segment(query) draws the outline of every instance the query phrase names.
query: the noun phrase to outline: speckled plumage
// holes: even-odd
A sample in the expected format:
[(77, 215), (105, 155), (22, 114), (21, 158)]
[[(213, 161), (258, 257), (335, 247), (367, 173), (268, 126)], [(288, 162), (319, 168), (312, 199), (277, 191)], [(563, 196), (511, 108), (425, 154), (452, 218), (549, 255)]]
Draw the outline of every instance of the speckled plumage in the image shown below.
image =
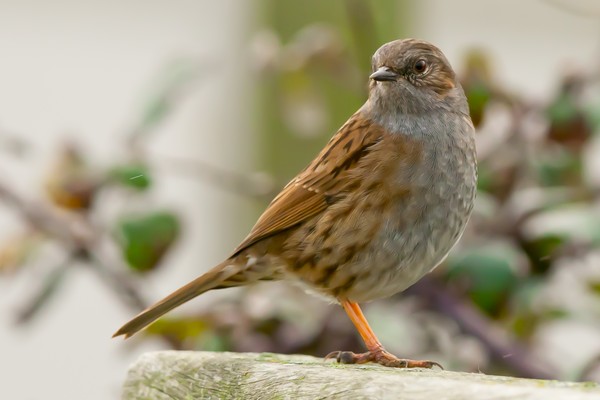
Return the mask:
[(476, 188), (476, 159), (473, 128), (464, 94), (449, 63), (439, 49), (427, 42), (410, 39), (390, 42), (375, 52), (368, 100), (336, 133), (317, 157), (281, 191), (265, 211), (247, 237), (227, 260), (142, 313), (121, 328), (116, 334), (130, 336), (172, 308), (208, 290), (249, 284), (261, 280), (291, 280), (342, 304), (365, 340), (370, 353), (349, 356), (352, 362), (376, 361), (389, 366), (430, 366), (436, 363), (397, 359), (385, 352), (366, 323), (356, 303), (390, 296), (407, 288), (440, 263), (461, 236), (472, 209)]

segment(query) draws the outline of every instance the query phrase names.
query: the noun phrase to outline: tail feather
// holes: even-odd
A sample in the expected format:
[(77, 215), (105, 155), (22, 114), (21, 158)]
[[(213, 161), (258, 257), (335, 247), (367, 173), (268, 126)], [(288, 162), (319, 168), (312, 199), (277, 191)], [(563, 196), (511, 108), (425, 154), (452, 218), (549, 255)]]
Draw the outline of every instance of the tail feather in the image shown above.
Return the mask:
[(127, 339), (150, 324), (163, 315), (171, 310), (205, 292), (220, 287), (229, 278), (240, 272), (242, 268), (230, 259), (218, 265), (206, 273), (197, 278), (148, 308), (139, 314), (120, 328), (112, 337), (124, 335)]

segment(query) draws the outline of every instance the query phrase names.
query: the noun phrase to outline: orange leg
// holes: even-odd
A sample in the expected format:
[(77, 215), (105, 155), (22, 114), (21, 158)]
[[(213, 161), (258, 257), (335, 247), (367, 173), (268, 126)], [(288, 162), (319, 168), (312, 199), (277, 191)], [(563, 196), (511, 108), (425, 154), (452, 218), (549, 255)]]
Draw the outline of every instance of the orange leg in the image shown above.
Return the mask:
[(356, 354), (349, 351), (336, 351), (329, 354), (324, 358), (335, 358), (338, 362), (348, 364), (359, 364), (369, 362), (374, 362), (384, 366), (400, 368), (430, 368), (437, 366), (444, 369), (439, 363), (432, 361), (425, 361), (404, 359), (400, 359), (385, 350), (368, 323), (358, 304), (348, 301), (341, 301), (342, 306), (358, 331), (364, 342), (368, 350), (366, 353)]

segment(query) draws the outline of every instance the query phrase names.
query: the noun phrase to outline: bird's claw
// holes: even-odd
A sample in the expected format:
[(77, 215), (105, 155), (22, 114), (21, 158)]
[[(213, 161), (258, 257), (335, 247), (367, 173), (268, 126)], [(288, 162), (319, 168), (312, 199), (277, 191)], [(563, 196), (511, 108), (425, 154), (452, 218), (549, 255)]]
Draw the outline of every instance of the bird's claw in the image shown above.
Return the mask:
[(325, 359), (334, 359), (338, 362), (344, 364), (361, 364), (369, 362), (373, 362), (387, 367), (400, 368), (426, 368), (430, 369), (436, 366), (443, 370), (443, 366), (435, 361), (423, 360), (400, 359), (384, 350), (379, 350), (356, 354), (350, 351), (334, 351), (325, 356)]

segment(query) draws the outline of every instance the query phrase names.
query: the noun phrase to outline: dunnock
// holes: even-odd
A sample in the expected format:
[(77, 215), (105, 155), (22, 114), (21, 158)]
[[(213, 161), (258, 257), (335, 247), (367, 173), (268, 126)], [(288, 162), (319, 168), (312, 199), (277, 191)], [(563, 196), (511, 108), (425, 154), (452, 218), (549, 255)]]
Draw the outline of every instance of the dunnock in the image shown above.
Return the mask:
[(357, 303), (387, 297), (406, 289), (439, 264), (459, 239), (470, 215), (475, 197), (477, 172), (473, 127), (464, 93), (443, 53), (431, 44), (421, 40), (407, 39), (386, 43), (373, 55), (368, 100), (339, 130), (315, 159), (283, 189), (271, 203), (246, 238), (225, 261), (147, 309), (120, 328), (113, 336), (131, 336), (170, 310), (209, 290), (251, 284), (259, 281), (280, 280), (295, 281), (341, 305), (358, 330), (368, 349), (366, 353), (334, 352), (326, 356), (344, 363), (374, 362), (391, 367), (432, 367), (436, 362), (400, 359), (386, 351), (369, 326)]

